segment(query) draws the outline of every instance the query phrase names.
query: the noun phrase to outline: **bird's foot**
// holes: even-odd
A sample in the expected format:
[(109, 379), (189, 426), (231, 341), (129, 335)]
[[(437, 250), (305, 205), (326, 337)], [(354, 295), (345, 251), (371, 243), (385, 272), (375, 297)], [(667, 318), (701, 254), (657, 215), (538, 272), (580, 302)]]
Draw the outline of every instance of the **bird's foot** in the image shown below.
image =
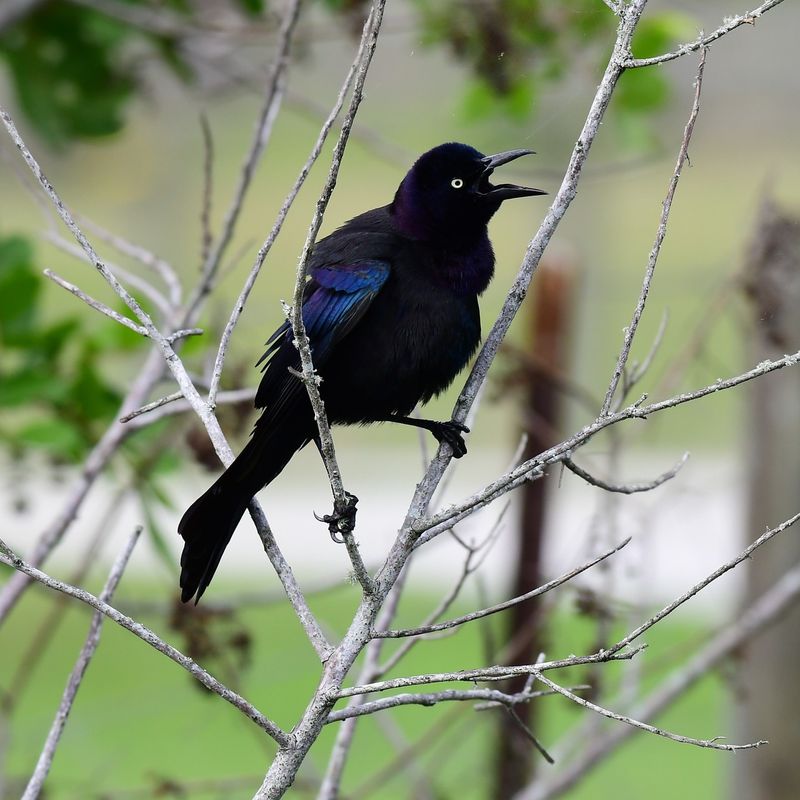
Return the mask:
[(451, 448), (454, 458), (462, 458), (467, 452), (467, 447), (462, 434), (470, 432), (470, 429), (462, 424), (451, 420), (444, 422), (436, 422), (431, 429), (431, 432), (440, 444), (445, 441)]
[(345, 543), (342, 534), (351, 533), (355, 528), (355, 524), (358, 499), (355, 495), (345, 492), (346, 502), (343, 508), (334, 508), (333, 514), (320, 516), (315, 513), (314, 515), (317, 520), (328, 525), (330, 535), (333, 541), (338, 544)]

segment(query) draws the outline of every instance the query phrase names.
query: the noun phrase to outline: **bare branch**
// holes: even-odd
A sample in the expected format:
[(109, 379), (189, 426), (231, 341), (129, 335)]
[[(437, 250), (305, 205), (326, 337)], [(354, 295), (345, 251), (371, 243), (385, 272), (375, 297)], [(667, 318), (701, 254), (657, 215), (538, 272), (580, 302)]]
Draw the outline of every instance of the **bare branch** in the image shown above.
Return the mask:
[(687, 54), (709, 46), (723, 36), (744, 24), (754, 25), (756, 20), (768, 11), (780, 4), (784, 0), (768, 0), (757, 8), (745, 14), (731, 17), (712, 33), (707, 36), (701, 35), (693, 42), (682, 45), (674, 51), (650, 58), (638, 59), (631, 57), (627, 58), (623, 64), (625, 68), (635, 68), (651, 66), (673, 60)]
[(48, 268), (42, 271), (45, 276), (81, 300), (100, 313), (112, 319), (138, 334), (144, 337), (148, 338), (149, 334), (146, 328), (138, 324), (85, 293), (78, 287), (62, 278)]
[(211, 246), (213, 242), (213, 234), (211, 228), (211, 214), (213, 194), (213, 180), (214, 150), (213, 137), (207, 115), (203, 112), (199, 116), (203, 138), (204, 154), (203, 186), (201, 214), (201, 263), (205, 264), (208, 260)]
[(405, 705), (420, 705), (429, 707), (445, 701), (479, 701), (490, 702), (494, 705), (512, 706), (521, 703), (528, 702), (532, 699), (552, 694), (554, 692), (525, 692), (510, 694), (489, 688), (479, 688), (466, 690), (445, 690), (440, 692), (403, 694), (394, 695), (331, 712), (325, 723), (332, 723), (355, 717), (362, 716)]
[(377, 638), (397, 638), (411, 636), (419, 636), (456, 627), (462, 624), (486, 617), (548, 592), (555, 588), (564, 584), (583, 572), (618, 552), (631, 541), (630, 536), (614, 548), (529, 592), (498, 604), (445, 622), (408, 629), (376, 631), (372, 635)]
[(573, 656), (563, 659), (524, 665), (502, 666), (494, 666), (449, 672), (421, 674), (365, 684), (341, 689), (337, 699), (401, 688), (438, 683), (466, 681), (470, 682), (501, 681), (517, 675), (537, 675), (541, 672), (614, 660), (628, 660), (643, 650), (646, 646), (640, 646), (624, 653), (611, 653), (607, 651), (588, 656)]
[[(356, 59), (358, 64), (352, 96), (333, 154), (328, 176), (317, 204), (299, 260), (293, 300), (293, 307), (290, 321), (295, 345), (299, 352), (302, 371), (302, 376), (314, 413), (319, 435), (319, 448), (328, 474), (333, 495), (335, 512), (341, 514), (350, 506), (350, 497), (344, 488), (340, 470), (336, 458), (334, 443), (319, 391), (319, 379), (314, 370), (310, 345), (303, 318), (302, 307), (310, 256), (329, 201), (334, 189), (348, 140), (363, 94), (363, 90), (367, 75), (376, 47), (386, 0), (379, 0), (372, 7), (363, 29), (360, 46)], [(339, 531), (343, 537), (362, 588), (367, 595), (374, 593), (373, 581), (365, 572), (350, 530), (345, 526), (340, 526)]]
[(736, 751), (756, 748), (768, 743), (764, 740), (740, 745), (723, 744), (718, 741), (721, 737), (703, 740), (672, 733), (627, 716), (621, 715), (600, 706), (576, 695), (567, 689), (562, 687), (543, 675), (537, 674), (537, 679), (552, 689), (575, 703), (610, 719), (626, 723), (631, 726), (674, 741), (717, 750)]
[[(173, 314), (174, 310), (169, 301), (150, 283), (138, 275), (110, 262), (106, 262), (109, 269), (152, 302), (155, 307), (167, 318)], [(82, 261), (92, 263), (86, 253), (79, 247), (63, 238), (58, 231), (52, 229), (43, 233), (43, 238), (61, 250)]]
[[(138, 420), (132, 427), (137, 428), (144, 427), (167, 417), (185, 413), (193, 408), (184, 400), (183, 392), (174, 392), (141, 407), (119, 418), (119, 422), (128, 422), (145, 414), (147, 415), (147, 419)], [(256, 389), (232, 389), (227, 392), (220, 392), (217, 396), (216, 406), (220, 406), (251, 402), (255, 399)], [(162, 412), (155, 414), (151, 412), (160, 408)]]
[(610, 414), (612, 401), (629, 356), (633, 342), (648, 296), (663, 241), (666, 235), (670, 211), (682, 170), (688, 159), (688, 149), (698, 114), (707, 49), (703, 47), (695, 81), (695, 91), (691, 111), (686, 125), (673, 174), (670, 180), (667, 192), (662, 204), (662, 211), (654, 243), (650, 253), (641, 291), (630, 324), (625, 329), (623, 342), (600, 413), (601, 417)]
[(268, 142), (285, 93), (285, 77), (288, 65), (290, 45), (299, 16), (301, 0), (292, 0), (282, 23), (277, 50), (266, 83), (265, 101), (256, 124), (253, 140), (242, 167), (239, 182), (223, 222), (221, 231), (203, 264), (201, 272), (204, 279), (199, 290), (209, 281), (216, 272), (234, 232), (246, 194), (250, 186), (255, 169)]
[(545, 759), (551, 765), (555, 763), (552, 757), (535, 736), (529, 726), (525, 723), (513, 706), (507, 706), (504, 708), (514, 722), (528, 740)]
[(694, 596), (707, 586), (748, 558), (756, 550), (775, 536), (781, 533), (795, 524), (800, 518), (800, 512), (775, 527), (765, 532), (734, 558), (728, 561), (662, 609), (647, 621), (607, 650), (606, 652), (613, 654), (618, 652), (629, 646), (639, 636)]
[(565, 467), (590, 484), (610, 492), (628, 494), (650, 491), (675, 477), (688, 460), (690, 454), (686, 452), (674, 466), (651, 481), (623, 484), (614, 484), (597, 478), (579, 466), (570, 458), (564, 458), (561, 462)]
[[(70, 675), (54, 720), (34, 771), (21, 800), (36, 800), (40, 795), (45, 781), (50, 770), (57, 747), (82, 680), (99, 643), (103, 617), (99, 611), (93, 615), (88, 636)], [(142, 527), (138, 525), (115, 561), (99, 598), (101, 602), (108, 603), (121, 579), (130, 557), (142, 531)]]
[(623, 375), (623, 386), (621, 403), (623, 402), (631, 388), (642, 379), (649, 369), (663, 341), (667, 326), (669, 316), (667, 308), (662, 312), (662, 317), (651, 347), (641, 364), (634, 361), (629, 376)]
[(765, 360), (747, 372), (725, 379), (719, 379), (711, 384), (699, 389), (679, 394), (665, 400), (645, 405), (637, 403), (610, 415), (597, 419), (566, 440), (518, 466), (460, 503), (448, 507), (429, 518), (420, 517), (413, 524), (413, 530), (421, 534), (417, 543), (422, 544), (449, 529), (453, 524), (471, 514), (473, 509), (485, 506), (525, 482), (541, 475), (544, 467), (561, 461), (583, 445), (599, 432), (626, 419), (645, 419), (652, 415), (721, 391), (727, 390), (772, 372), (800, 364), (800, 350), (777, 360)]
[[(631, 717), (645, 721), (653, 719), (726, 658), (756, 638), (770, 626), (778, 621), (800, 598), (800, 566), (787, 573), (732, 623), (718, 633), (685, 665), (666, 679), (631, 711)], [(551, 800), (562, 795), (573, 786), (597, 764), (631, 737), (636, 729), (619, 726), (590, 742), (577, 759), (551, 781), (545, 781), (542, 785), (535, 783), (521, 794), (517, 800)]]
[[(509, 506), (508, 502), (502, 509), (485, 540), (477, 546), (473, 546), (461, 541), (455, 530), (451, 530), (451, 534), (456, 541), (467, 550), (460, 575), (454, 584), (438, 605), (427, 617), (421, 625), (426, 626), (432, 625), (448, 610), (458, 597), (469, 576), (478, 569), (482, 560), (477, 558), (482, 550), (488, 552), (502, 529), (502, 521)], [(401, 644), (381, 666), (377, 673), (371, 679), (391, 672), (421, 639), (411, 637)]]
[(182, 667), (207, 688), (224, 699), (238, 709), (261, 728), (282, 747), (288, 746), (291, 742), (291, 736), (282, 730), (247, 701), (235, 692), (226, 687), (191, 659), (164, 641), (148, 628), (123, 614), (109, 604), (86, 591), (55, 579), (30, 565), (18, 557), (4, 542), (0, 539), (0, 562), (25, 574), (49, 588), (75, 598), (88, 605), (135, 635)]

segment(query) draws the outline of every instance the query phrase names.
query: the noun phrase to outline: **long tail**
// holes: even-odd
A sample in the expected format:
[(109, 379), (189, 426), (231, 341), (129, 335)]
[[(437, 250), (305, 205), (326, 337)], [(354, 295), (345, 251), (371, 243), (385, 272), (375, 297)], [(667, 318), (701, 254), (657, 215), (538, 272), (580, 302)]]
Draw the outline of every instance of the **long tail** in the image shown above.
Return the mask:
[(296, 451), (302, 448), (311, 438), (307, 422), (302, 419), (283, 419), (279, 425), (269, 424), (262, 418), (257, 424), (250, 441), (222, 476), (186, 510), (177, 528), (185, 542), (181, 562), (180, 586), (182, 590), (181, 600), (185, 603), (193, 597), (197, 603), (212, 579), (227, 546), (252, 497), (280, 473)]

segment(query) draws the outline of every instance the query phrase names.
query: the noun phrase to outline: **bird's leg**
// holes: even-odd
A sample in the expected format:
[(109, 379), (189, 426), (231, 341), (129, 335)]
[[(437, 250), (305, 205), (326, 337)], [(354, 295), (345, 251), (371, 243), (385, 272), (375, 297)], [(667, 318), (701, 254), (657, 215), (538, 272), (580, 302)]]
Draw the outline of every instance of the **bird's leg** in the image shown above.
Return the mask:
[[(355, 528), (355, 524), (358, 499), (355, 495), (345, 491), (345, 503), (338, 506), (335, 502), (333, 513), (320, 516), (314, 513), (316, 519), (327, 524), (331, 538), (335, 543), (340, 544), (345, 543), (342, 534), (351, 533)], [(319, 437), (315, 436), (313, 440), (322, 457), (322, 449)]]
[(397, 415), (390, 415), (380, 421), (393, 422), (421, 428), (430, 431), (440, 444), (445, 441), (450, 447), (455, 458), (460, 458), (467, 453), (467, 447), (462, 434), (471, 432), (464, 424), (451, 420), (442, 422)]

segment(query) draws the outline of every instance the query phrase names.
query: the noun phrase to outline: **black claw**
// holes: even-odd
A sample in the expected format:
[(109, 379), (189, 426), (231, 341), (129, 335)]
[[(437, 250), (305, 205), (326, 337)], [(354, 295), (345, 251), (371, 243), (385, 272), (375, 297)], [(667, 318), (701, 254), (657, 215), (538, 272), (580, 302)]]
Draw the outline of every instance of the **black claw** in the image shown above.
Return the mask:
[(355, 524), (358, 499), (356, 496), (346, 492), (346, 505), (339, 510), (335, 509), (332, 514), (320, 516), (314, 513), (315, 519), (328, 525), (330, 535), (333, 541), (338, 544), (344, 543), (344, 539), (341, 534), (350, 533), (355, 529)]
[(462, 435), (462, 433), (469, 433), (469, 428), (460, 423), (451, 420), (446, 422), (437, 423), (432, 432), (439, 442), (446, 442), (451, 448), (454, 458), (462, 458), (467, 452), (467, 447)]

